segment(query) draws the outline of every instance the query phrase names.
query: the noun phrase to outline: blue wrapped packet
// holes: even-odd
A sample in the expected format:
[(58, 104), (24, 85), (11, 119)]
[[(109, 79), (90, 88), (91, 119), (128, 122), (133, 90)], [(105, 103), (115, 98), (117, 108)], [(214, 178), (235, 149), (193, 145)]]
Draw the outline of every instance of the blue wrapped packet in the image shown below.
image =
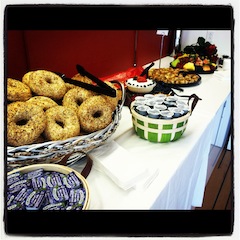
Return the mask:
[(63, 186), (57, 186), (53, 188), (52, 189), (52, 195), (54, 200), (58, 202), (68, 201), (69, 199), (69, 194), (67, 189), (66, 186), (62, 185)]
[(6, 200), (7, 207), (14, 204), (19, 203), (23, 205), (25, 205), (25, 200), (29, 193), (29, 189), (25, 188), (22, 188), (19, 192), (13, 193), (7, 192), (7, 202)]
[(59, 202), (57, 203), (53, 203), (46, 205), (41, 209), (43, 210), (65, 210), (66, 208), (66, 206), (64, 202)]
[(15, 193), (20, 191), (23, 188), (29, 188), (31, 186), (31, 182), (27, 179), (22, 179), (24, 180), (21, 180), (12, 184), (8, 187), (8, 191), (11, 193)]
[(42, 175), (44, 176), (35, 177), (31, 179), (32, 183), (32, 186), (34, 190), (46, 189), (47, 187), (47, 186), (46, 180), (47, 176)]
[(26, 199), (31, 192), (33, 190), (26, 188), (22, 188), (15, 197), (14, 200), (14, 201), (21, 202), (25, 202)]
[(66, 187), (70, 189), (74, 188), (78, 188), (83, 187), (82, 183), (79, 178), (78, 178), (74, 172), (72, 172), (68, 174), (64, 177), (63, 178), (63, 182)]
[(16, 172), (16, 173), (11, 174), (7, 176), (7, 186), (9, 186), (19, 181), (24, 179), (22, 174), (20, 172)]
[(66, 210), (82, 210), (83, 209), (83, 205), (73, 205), (66, 207)]
[(14, 203), (10, 204), (12, 205), (7, 206), (7, 210), (24, 210), (25, 209), (23, 204), (22, 204), (18, 202)]
[(63, 184), (62, 178), (60, 174), (56, 172), (51, 172), (53, 173), (48, 174), (46, 178), (46, 183), (48, 187), (52, 188), (56, 186), (62, 186)]
[(6, 205), (7, 203), (7, 207), (14, 203), (15, 195), (8, 192), (7, 193), (7, 200)]
[(43, 203), (45, 198), (45, 190), (39, 190), (41, 191), (31, 189), (31, 191), (26, 199), (25, 204), (27, 210), (37, 210), (41, 209)]
[(47, 188), (45, 193), (45, 197), (44, 206), (47, 205), (56, 203), (59, 201), (56, 201), (53, 197), (52, 193), (52, 189), (51, 188)]
[(39, 169), (25, 173), (24, 176), (25, 179), (30, 179), (42, 176), (44, 174), (44, 170), (45, 169), (41, 168)]
[(79, 188), (77, 189), (71, 189), (69, 195), (69, 199), (68, 203), (70, 206), (73, 205), (83, 205), (85, 200), (86, 194), (85, 189)]

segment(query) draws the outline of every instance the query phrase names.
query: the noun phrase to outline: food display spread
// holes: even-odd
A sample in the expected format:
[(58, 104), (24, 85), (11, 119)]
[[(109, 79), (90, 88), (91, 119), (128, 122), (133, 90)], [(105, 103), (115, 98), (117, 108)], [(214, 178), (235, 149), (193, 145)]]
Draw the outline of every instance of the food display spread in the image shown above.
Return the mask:
[[(58, 75), (52, 72), (45, 70), (37, 70), (26, 73), (23, 77), (21, 81), (9, 78), (7, 80), (7, 98), (8, 102), (7, 111), (7, 141), (9, 146), (19, 146), (48, 141), (54, 141), (66, 139), (80, 135), (88, 134), (104, 128), (110, 124), (112, 120), (112, 115), (121, 97), (121, 91), (116, 88), (113, 83), (109, 82), (106, 84), (117, 92), (115, 97), (107, 96), (66, 82)], [(77, 82), (81, 82), (89, 84), (93, 84), (93, 82), (85, 76), (84, 77), (77, 73), (72, 79)]]

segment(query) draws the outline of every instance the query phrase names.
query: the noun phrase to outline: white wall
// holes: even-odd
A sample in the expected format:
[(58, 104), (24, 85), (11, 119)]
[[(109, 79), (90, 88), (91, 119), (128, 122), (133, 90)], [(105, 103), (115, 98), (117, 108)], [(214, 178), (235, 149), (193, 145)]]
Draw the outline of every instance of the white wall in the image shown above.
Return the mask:
[[(218, 50), (218, 56), (227, 55), (231, 57), (231, 44), (237, 44), (233, 42), (231, 38), (231, 31), (229, 30), (183, 30), (181, 34), (181, 50), (182, 50), (188, 45), (196, 44), (197, 42), (198, 37), (203, 37), (207, 41), (211, 43), (216, 45)], [(226, 130), (228, 126), (230, 113), (231, 110), (230, 97), (229, 98), (227, 106), (227, 111), (225, 111), (225, 115), (221, 117), (222, 122), (223, 123), (218, 126), (220, 127), (219, 134), (217, 141), (218, 140), (215, 144), (218, 146), (221, 146), (223, 142), (226, 132)], [(231, 150), (231, 142), (229, 138), (229, 140), (227, 149)]]
[(231, 43), (232, 45), (231, 36), (231, 31), (229, 30), (183, 30), (181, 36), (181, 50), (183, 50), (185, 46), (190, 45), (198, 43), (197, 42), (198, 37), (202, 37), (206, 39), (205, 40), (211, 42), (209, 43), (214, 44), (217, 46), (218, 52), (217, 52), (220, 57), (223, 55), (227, 55), (231, 57)]

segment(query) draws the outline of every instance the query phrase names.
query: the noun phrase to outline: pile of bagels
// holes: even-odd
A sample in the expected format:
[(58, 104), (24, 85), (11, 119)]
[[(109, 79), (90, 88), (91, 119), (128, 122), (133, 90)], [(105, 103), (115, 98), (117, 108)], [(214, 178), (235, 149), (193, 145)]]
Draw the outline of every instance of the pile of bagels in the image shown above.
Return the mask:
[[(116, 97), (112, 97), (94, 92), (66, 82), (58, 75), (48, 70), (38, 70), (28, 72), (23, 76), (21, 80), (7, 78), (7, 144), (14, 147), (49, 141), (56, 141), (91, 133), (105, 128), (111, 123), (114, 111), (122, 95), (121, 91), (111, 82), (105, 82), (111, 87), (116, 90)], [(72, 79), (90, 84), (93, 84), (92, 80), (77, 73)]]

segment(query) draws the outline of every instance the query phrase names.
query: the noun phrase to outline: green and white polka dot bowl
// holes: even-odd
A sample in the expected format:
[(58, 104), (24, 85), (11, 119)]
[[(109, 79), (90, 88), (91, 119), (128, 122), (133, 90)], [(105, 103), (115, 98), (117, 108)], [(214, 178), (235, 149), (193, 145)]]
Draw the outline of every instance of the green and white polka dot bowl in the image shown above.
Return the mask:
[(191, 112), (189, 112), (185, 115), (181, 117), (177, 118), (169, 119), (156, 119), (143, 116), (137, 113), (134, 109), (132, 103), (131, 107), (132, 119), (134, 129), (136, 133), (140, 138), (148, 140), (151, 142), (157, 142), (164, 143), (179, 140), (187, 127), (188, 120), (191, 114)]

